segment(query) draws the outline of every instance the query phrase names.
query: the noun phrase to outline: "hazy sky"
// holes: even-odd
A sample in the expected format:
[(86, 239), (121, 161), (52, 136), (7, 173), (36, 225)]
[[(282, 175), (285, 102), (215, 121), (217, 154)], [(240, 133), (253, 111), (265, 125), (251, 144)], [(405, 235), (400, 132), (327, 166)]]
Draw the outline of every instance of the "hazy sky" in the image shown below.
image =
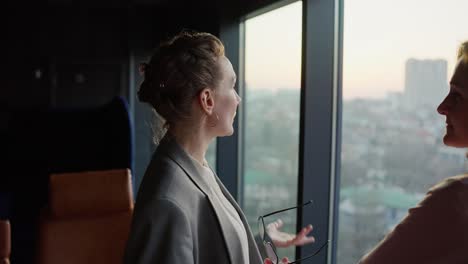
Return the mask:
[(250, 19), (246, 21), (245, 68), (245, 75), (247, 87), (252, 88), (267, 89), (290, 88), (300, 88), (302, 22), (302, 2), (298, 1), (287, 6)]
[[(446, 59), (448, 63), (448, 78), (451, 74), (455, 61), (456, 49), (459, 43), (468, 39), (468, 0), (345, 0), (344, 34), (343, 93), (345, 99), (360, 97), (383, 97), (389, 91), (401, 91), (404, 87), (404, 65), (407, 58), (428, 59)], [(300, 84), (301, 32), (301, 1), (246, 21), (246, 80), (248, 87), (276, 89), (281, 88), (298, 88)]]

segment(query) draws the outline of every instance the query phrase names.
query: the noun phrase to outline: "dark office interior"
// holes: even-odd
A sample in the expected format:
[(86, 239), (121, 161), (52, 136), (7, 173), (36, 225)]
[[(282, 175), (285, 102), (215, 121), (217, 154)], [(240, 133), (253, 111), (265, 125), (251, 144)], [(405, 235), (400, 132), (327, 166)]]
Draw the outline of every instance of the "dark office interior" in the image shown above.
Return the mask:
[[(4, 154), (1, 181), (1, 218), (11, 220), (11, 263), (34, 263), (36, 257), (38, 232), (37, 221), (49, 198), (49, 175), (84, 170), (102, 170), (116, 168), (131, 168), (134, 192), (135, 192), (154, 147), (150, 125), (152, 114), (150, 109), (136, 100), (139, 79), (138, 64), (145, 61), (158, 44), (172, 35), (184, 30), (205, 31), (219, 36), (221, 25), (235, 24), (243, 13), (269, 5), (272, 1), (204, 1), (128, 0), (120, 1), (99, 0), (95, 1), (54, 1), (16, 2), (5, 3), (3, 10), (3, 41), (5, 49), (4, 76), (0, 99), (0, 121), (1, 143)], [(122, 104), (131, 115), (127, 121), (124, 114), (112, 109), (115, 104)]]

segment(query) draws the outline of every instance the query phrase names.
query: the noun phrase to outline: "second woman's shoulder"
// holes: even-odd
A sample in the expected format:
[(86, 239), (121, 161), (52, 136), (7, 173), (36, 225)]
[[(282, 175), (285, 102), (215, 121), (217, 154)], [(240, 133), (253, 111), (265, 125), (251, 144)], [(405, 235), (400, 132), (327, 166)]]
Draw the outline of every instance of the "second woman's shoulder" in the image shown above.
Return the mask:
[(456, 189), (468, 191), (468, 174), (462, 174), (464, 175), (459, 175), (450, 177), (443, 180), (437, 184), (432, 187), (429, 191), (430, 192), (450, 192), (454, 189)]
[(427, 194), (426, 199), (423, 200), (422, 204), (440, 205), (441, 207), (446, 209), (451, 208), (456, 208), (456, 211), (462, 212), (468, 216), (468, 203), (465, 201), (468, 201), (468, 175), (466, 174), (464, 175), (460, 175), (447, 178), (437, 184), (430, 189)]

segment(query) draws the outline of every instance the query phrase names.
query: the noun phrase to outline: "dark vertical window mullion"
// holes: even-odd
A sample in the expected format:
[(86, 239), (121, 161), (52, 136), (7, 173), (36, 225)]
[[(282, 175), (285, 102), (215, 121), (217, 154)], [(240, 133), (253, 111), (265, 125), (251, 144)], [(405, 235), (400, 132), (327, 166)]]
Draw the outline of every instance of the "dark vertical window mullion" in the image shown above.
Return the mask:
[(335, 121), (337, 117), (338, 73), (337, 67), (338, 42), (337, 11), (339, 0), (330, 1), (326, 0), (303, 0), (303, 50), (301, 96), (300, 143), (298, 194), (298, 205), (308, 200), (314, 200), (314, 206), (299, 213), (297, 220), (297, 226), (299, 230), (305, 224), (312, 223), (315, 228), (313, 232), (317, 242), (312, 246), (297, 248), (297, 256), (304, 257), (314, 252), (321, 244), (329, 239), (332, 240), (328, 247), (328, 255), (326, 249), (315, 257), (315, 263), (330, 263), (332, 250), (336, 244), (336, 238), (333, 234), (333, 221), (329, 220), (336, 216), (333, 204), (336, 184), (335, 178), (336, 148), (336, 135), (337, 129)]
[(336, 72), (335, 76), (336, 80), (336, 118), (335, 125), (336, 129), (335, 142), (335, 151), (334, 155), (335, 159), (334, 165), (335, 169), (335, 178), (332, 196), (334, 199), (333, 203), (329, 203), (333, 206), (332, 210), (332, 218), (330, 222), (332, 230), (332, 247), (330, 252), (331, 254), (329, 263), (335, 264), (336, 262), (338, 239), (339, 209), (340, 198), (339, 194), (341, 178), (341, 150), (342, 128), (342, 88), (343, 58), (344, 9), (344, 0), (335, 0), (335, 4), (339, 5), (335, 7), (335, 12), (336, 16), (335, 23), (337, 22), (335, 34), (335, 45), (336, 49), (335, 53), (336, 57), (335, 62), (335, 68)]
[[(246, 120), (245, 116), (247, 104), (246, 88), (245, 75), (245, 24), (243, 20), (239, 25), (239, 37), (238, 41), (239, 45), (238, 54), (238, 58), (239, 60), (237, 69), (238, 81), (238, 86), (237, 86), (239, 94), (243, 101), (239, 107), (238, 114), (239, 112), (238, 123), (239, 121), (238, 138), (238, 171), (243, 173), (245, 170), (244, 166), (245, 164), (245, 140)], [(244, 186), (245, 188), (244, 179), (244, 175), (238, 174), (237, 181), (240, 187), (238, 190), (238, 198), (237, 200), (242, 208), (244, 208)]]
[[(240, 130), (239, 122), (242, 118), (238, 116), (233, 124), (234, 130), (234, 134), (231, 136), (218, 138), (216, 150), (216, 170), (219, 172), (218, 175), (223, 183), (235, 199), (239, 201), (240, 196), (239, 194), (240, 186), (239, 182), (240, 178), (239, 155), (241, 149), (239, 128)], [(240, 25), (238, 21), (234, 19), (221, 23), (220, 32), (220, 39), (224, 42), (226, 56), (231, 62), (236, 73), (239, 74), (239, 70), (241, 69), (239, 52), (240, 48)], [(240, 95), (243, 94), (239, 90), (240, 85), (237, 83), (237, 88)]]

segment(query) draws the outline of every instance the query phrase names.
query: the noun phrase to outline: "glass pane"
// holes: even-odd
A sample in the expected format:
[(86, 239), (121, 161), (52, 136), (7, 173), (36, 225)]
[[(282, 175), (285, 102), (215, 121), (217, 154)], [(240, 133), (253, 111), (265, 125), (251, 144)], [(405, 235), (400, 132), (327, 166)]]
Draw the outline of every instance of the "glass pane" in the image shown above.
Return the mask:
[[(242, 105), (245, 114), (244, 126), (244, 168), (243, 173), (244, 181), (243, 192), (244, 210), (254, 234), (258, 235), (257, 224), (257, 217), (282, 208), (296, 205), (297, 199), (298, 155), (300, 96), (302, 24), (302, 2), (296, 2), (245, 21), (245, 91)], [(284, 230), (295, 234), (296, 226), (296, 215), (283, 218)], [(278, 251), (279, 257), (288, 256), (294, 259), (294, 248)]]
[(205, 155), (206, 160), (211, 168), (216, 171), (216, 147), (217, 141), (215, 138), (210, 144)]
[[(340, 206), (337, 263), (344, 264), (354, 264), (389, 232), (425, 194), (429, 187), (448, 176), (463, 173), (466, 165), (464, 151), (446, 147), (442, 143), (442, 137), (445, 132), (445, 119), (436, 112), (436, 108), (448, 91), (448, 79), (451, 75), (456, 61), (456, 48), (464, 40), (468, 39), (466, 27), (466, 13), (468, 1), (447, 0), (414, 1), (398, 0), (354, 0), (345, 2), (344, 22), (343, 103)], [(374, 12), (370, 10), (385, 10), (385, 12)]]

